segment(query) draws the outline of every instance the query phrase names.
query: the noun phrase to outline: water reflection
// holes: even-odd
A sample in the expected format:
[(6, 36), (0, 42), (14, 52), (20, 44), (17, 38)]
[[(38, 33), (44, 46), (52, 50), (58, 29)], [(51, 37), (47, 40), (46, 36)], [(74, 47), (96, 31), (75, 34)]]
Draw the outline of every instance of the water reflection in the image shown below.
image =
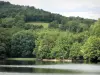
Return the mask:
[(0, 75), (100, 75), (100, 74), (67, 74), (55, 73), (33, 73), (35, 74), (31, 73), (8, 73), (0, 72)]
[[(91, 64), (77, 63), (73, 63), (57, 62), (48, 62), (32, 61), (1, 61), (0, 64), (0, 75), (13, 75), (13, 73), (16, 73), (16, 75), (20, 75), (19, 73), (23, 73), (21, 75), (23, 74), (24, 73), (27, 75), (31, 75), (31, 73), (35, 75), (37, 74), (38, 75), (48, 75), (46, 74), (54, 75), (52, 74), (57, 75), (61, 75), (65, 74), (68, 75), (66, 74), (71, 75), (90, 75), (88, 74), (95, 75), (100, 75), (100, 64)], [(28, 73), (30, 74), (27, 74)]]

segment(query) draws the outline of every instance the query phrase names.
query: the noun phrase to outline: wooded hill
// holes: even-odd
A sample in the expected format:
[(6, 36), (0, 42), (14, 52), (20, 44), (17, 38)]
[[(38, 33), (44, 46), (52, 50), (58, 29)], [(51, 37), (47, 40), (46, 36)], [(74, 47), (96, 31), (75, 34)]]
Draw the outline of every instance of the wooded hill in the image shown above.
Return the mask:
[[(32, 57), (42, 59), (46, 58), (49, 59), (55, 59), (53, 58), (59, 59), (63, 58), (68, 59), (86, 59), (94, 61), (95, 60), (99, 60), (100, 54), (100, 20), (97, 21), (92, 19), (86, 19), (79, 17), (67, 17), (57, 14), (42, 10), (43, 9), (36, 9), (35, 7), (31, 6), (23, 6), (11, 4), (8, 2), (0, 1), (0, 56), (1, 58), (10, 57)], [(47, 24), (49, 25), (44, 28), (44, 27), (45, 26), (41, 24)], [(41, 25), (35, 25), (37, 21)], [(29, 23), (32, 22), (34, 23)]]
[(38, 21), (51, 22), (55, 20), (56, 20), (60, 23), (63, 21), (61, 20), (71, 21), (75, 20), (73, 21), (80, 21), (82, 23), (87, 23), (85, 24), (89, 23), (93, 23), (95, 20), (81, 18), (79, 17), (67, 17), (57, 14), (52, 13), (47, 11), (45, 11), (41, 9), (36, 9), (33, 5), (32, 7), (28, 6), (24, 6), (9, 4), (11, 3), (7, 2), (0, 1), (0, 18), (4, 18), (9, 17), (15, 18), (18, 14), (19, 16), (24, 18), (25, 22), (34, 21)]

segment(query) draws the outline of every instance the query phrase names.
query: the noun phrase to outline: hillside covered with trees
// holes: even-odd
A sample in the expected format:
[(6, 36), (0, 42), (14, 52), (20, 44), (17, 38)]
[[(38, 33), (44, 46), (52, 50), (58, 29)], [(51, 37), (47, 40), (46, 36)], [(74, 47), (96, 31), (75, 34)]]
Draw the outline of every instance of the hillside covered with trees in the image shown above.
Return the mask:
[[(86, 19), (79, 17), (67, 17), (57, 14), (52, 13), (41, 9), (36, 9), (35, 7), (25, 6), (15, 5), (11, 4), (8, 2), (0, 1), (0, 57), (1, 59), (6, 58), (13, 57), (11, 58), (18, 57), (22, 57), (26, 58), (28, 57), (40, 59), (63, 59), (61, 58), (68, 59), (85, 59), (89, 60), (94, 61), (100, 60), (100, 19), (96, 20), (90, 19)], [(28, 22), (35, 22), (48, 23), (48, 24), (47, 28), (44, 28), (42, 24), (40, 25), (31, 24)]]

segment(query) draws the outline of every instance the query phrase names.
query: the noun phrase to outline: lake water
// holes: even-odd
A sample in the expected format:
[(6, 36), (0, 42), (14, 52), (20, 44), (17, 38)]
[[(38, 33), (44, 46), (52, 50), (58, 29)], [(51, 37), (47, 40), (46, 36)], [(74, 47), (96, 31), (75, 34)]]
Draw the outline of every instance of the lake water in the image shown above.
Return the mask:
[(0, 61), (0, 75), (100, 75), (100, 63), (93, 64), (79, 63), (73, 63), (57, 62), (48, 62), (32, 61)]

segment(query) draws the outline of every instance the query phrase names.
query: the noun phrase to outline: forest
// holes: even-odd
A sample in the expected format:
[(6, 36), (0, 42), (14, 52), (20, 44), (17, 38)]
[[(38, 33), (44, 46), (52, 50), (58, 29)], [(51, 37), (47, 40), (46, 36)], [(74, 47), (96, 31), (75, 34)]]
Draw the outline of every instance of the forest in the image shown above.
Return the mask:
[[(63, 59), (61, 58), (68, 59), (83, 59), (91, 61), (100, 61), (100, 19), (96, 20), (92, 19), (86, 19), (79, 17), (66, 17), (59, 14), (53, 13), (39, 9), (34, 8), (36, 7), (30, 6), (26, 6), (16, 5), (12, 4), (9, 2), (0, 1), (0, 59), (9, 58), (28, 58), (47, 59)], [(34, 22), (38, 22), (41, 24), (39, 25), (35, 24)], [(41, 23), (46, 23), (49, 25), (44, 25)]]

